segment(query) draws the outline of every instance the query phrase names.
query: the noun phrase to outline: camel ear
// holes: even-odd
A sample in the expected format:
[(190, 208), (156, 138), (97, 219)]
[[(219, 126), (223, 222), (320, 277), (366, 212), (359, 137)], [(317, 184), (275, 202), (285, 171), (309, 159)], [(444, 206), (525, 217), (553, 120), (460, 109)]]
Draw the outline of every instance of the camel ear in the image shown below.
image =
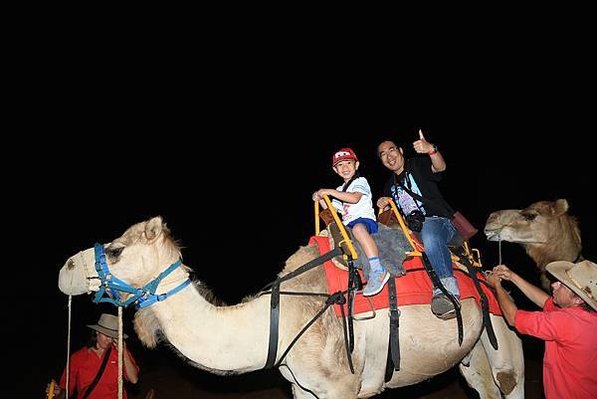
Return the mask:
[(554, 212), (557, 216), (559, 216), (567, 212), (569, 208), (569, 205), (566, 199), (559, 199), (555, 201)]
[(145, 236), (148, 242), (155, 240), (162, 232), (163, 228), (163, 223), (162, 218), (159, 216), (151, 219), (146, 223), (145, 230)]

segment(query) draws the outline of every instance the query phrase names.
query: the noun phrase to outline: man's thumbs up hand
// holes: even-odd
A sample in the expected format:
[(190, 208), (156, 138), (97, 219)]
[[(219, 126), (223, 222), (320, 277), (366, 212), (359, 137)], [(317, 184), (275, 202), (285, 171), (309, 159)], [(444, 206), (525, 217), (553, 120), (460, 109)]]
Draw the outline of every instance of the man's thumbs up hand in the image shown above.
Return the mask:
[(413, 144), (414, 149), (417, 153), (426, 154), (432, 153), (437, 150), (435, 150), (435, 146), (427, 141), (424, 136), (422, 130), (423, 129), (419, 129), (419, 140), (415, 141)]

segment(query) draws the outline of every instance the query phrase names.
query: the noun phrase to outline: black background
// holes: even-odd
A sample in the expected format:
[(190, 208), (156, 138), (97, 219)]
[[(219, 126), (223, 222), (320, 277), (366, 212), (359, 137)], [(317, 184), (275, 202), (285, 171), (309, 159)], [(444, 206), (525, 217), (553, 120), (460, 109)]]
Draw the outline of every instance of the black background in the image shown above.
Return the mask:
[[(11, 321), (3, 326), (3, 341), (12, 369), (24, 370), (7, 386), (25, 397), (36, 397), (50, 377), (58, 377), (64, 365), (67, 330), (67, 298), (57, 288), (58, 271), (69, 256), (98, 242), (106, 242), (120, 235), (129, 225), (161, 214), (183, 246), (184, 261), (223, 300), (231, 304), (256, 291), (274, 278), (287, 257), (308, 240), (314, 229), (311, 193), (321, 187), (336, 187), (340, 182), (329, 166), (332, 153), (340, 147), (351, 146), (361, 159), (361, 173), (368, 178), (377, 197), (388, 175), (375, 155), (377, 143), (386, 138), (398, 140), (412, 156), (411, 144), (421, 127), (429, 141), (438, 145), (449, 166), (442, 187), (447, 199), (480, 228), (493, 210), (525, 207), (537, 200), (568, 198), (572, 213), (580, 219), (586, 258), (595, 259), (595, 228), (591, 197), (595, 151), (588, 143), (594, 132), (592, 103), (581, 100), (577, 91), (585, 85), (581, 74), (566, 74), (548, 82), (533, 73), (539, 62), (485, 75), (481, 63), (474, 70), (427, 69), (415, 78), (403, 71), (381, 77), (372, 71), (355, 81), (355, 69), (310, 66), (308, 75), (298, 68), (287, 74), (275, 69), (246, 68), (240, 75), (233, 68), (203, 71), (201, 75), (170, 75), (148, 85), (151, 74), (144, 70), (120, 70), (117, 82), (111, 74), (82, 75), (77, 86), (75, 70), (67, 87), (41, 79), (33, 97), (22, 93), (19, 98), (30, 102), (35, 112), (24, 112), (21, 125), (11, 133), (12, 144), (4, 147), (3, 172), (4, 177), (5, 255), (2, 301)], [(73, 348), (82, 345), (86, 324), (95, 322), (101, 310), (86, 296), (73, 298)], [(534, 280), (534, 265), (517, 245), (504, 244), (504, 261)], [(481, 251), (486, 268), (497, 264), (497, 246), (479, 234), (471, 242)], [(132, 336), (132, 343), (142, 362), (145, 351)], [(440, 56), (426, 60), (440, 63)]]

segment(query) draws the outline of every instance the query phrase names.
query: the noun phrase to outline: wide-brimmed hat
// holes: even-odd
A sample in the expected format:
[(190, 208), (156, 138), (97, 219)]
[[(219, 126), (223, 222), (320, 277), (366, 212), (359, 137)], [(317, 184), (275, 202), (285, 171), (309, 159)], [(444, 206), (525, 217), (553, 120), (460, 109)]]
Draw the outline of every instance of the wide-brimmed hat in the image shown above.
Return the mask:
[[(100, 317), (98, 323), (93, 325), (88, 325), (86, 326), (105, 335), (114, 338), (118, 338), (118, 320), (117, 316), (110, 314), (103, 313)], [(128, 335), (123, 333), (123, 338), (128, 338)]]
[(566, 261), (557, 261), (549, 263), (546, 267), (546, 270), (573, 291), (594, 309), (597, 311), (597, 264), (587, 260), (578, 263), (574, 263)]

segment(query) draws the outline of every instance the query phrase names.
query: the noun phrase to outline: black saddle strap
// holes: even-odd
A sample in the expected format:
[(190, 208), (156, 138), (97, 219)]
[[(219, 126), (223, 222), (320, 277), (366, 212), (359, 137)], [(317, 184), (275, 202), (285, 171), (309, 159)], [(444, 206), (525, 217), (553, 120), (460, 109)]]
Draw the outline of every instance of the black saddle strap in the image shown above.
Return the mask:
[[(348, 336), (347, 325), (347, 318), (345, 314), (344, 309), (345, 298), (342, 294), (342, 301), (337, 304), (341, 304), (341, 309), (343, 330), (345, 346), (347, 357), (348, 363), (352, 374), (354, 374), (354, 368), (352, 360), (352, 350), (350, 346), (350, 341)], [(328, 300), (334, 300), (331, 296)]]
[(348, 326), (348, 338), (350, 353), (352, 353), (354, 349), (354, 329), (353, 324), (354, 318), (353, 314), (354, 308), (354, 299), (357, 291), (362, 289), (363, 285), (356, 267), (351, 257), (348, 262), (348, 286), (347, 290), (348, 298), (348, 302), (347, 306), (348, 310), (347, 320)]
[(265, 291), (269, 288), (276, 284), (279, 284), (285, 281), (293, 278), (313, 268), (318, 266), (335, 257), (342, 254), (342, 248), (338, 247), (312, 260), (293, 271), (279, 278), (263, 287), (261, 291)]
[(463, 340), (463, 322), (460, 307), (457, 301), (451, 292), (446, 289), (441, 282), (435, 271), (432, 267), (427, 255), (425, 252), (421, 252), (424, 267), (433, 283), (452, 303), (455, 309), (456, 313), (457, 322), (458, 330), (458, 342), (461, 347)]
[(270, 315), (270, 328), (269, 335), (268, 354), (265, 366), (265, 368), (270, 368), (274, 366), (277, 355), (277, 350), (279, 338), (279, 319), (280, 287), (281, 282), (285, 281), (303, 273), (325, 262), (342, 253), (341, 248), (336, 248), (303, 265), (294, 271), (284, 276), (279, 278), (262, 289), (264, 291), (271, 286)]
[(280, 283), (272, 285), (270, 307), (270, 319), (269, 340), (267, 362), (266, 360), (265, 368), (271, 368), (275, 363), (279, 337), (279, 311), (280, 289)]
[(494, 350), (498, 350), (498, 344), (496, 336), (492, 325), (491, 320), (489, 313), (489, 302), (485, 293), (482, 289), (475, 269), (468, 257), (464, 254), (462, 248), (457, 254), (459, 257), (461, 262), (467, 267), (468, 273), (472, 280), (479, 294), (480, 298), (484, 326), (487, 332), (489, 340)]
[(400, 311), (397, 305), (397, 295), (395, 279), (393, 276), (388, 281), (388, 289), (390, 314), (389, 335), (388, 352), (385, 375), (385, 382), (389, 382), (392, 377), (394, 371), (400, 371), (400, 357), (399, 334), (399, 323)]
[(103, 359), (102, 363), (93, 381), (92, 382), (88, 387), (83, 397), (83, 399), (87, 398), (96, 386), (100, 379), (106, 367), (109, 357), (111, 353), (111, 347), (109, 347), (106, 352)]
[(347, 336), (346, 319), (343, 306), (346, 302), (345, 291), (340, 291), (328, 296), (325, 305), (299, 332), (290, 343), (277, 362), (274, 366), (278, 367), (289, 352), (291, 348), (295, 345), (298, 340), (308, 329), (331, 305), (336, 304), (341, 306), (342, 321), (345, 345), (348, 362), (352, 374), (354, 374), (354, 368), (349, 348)]

